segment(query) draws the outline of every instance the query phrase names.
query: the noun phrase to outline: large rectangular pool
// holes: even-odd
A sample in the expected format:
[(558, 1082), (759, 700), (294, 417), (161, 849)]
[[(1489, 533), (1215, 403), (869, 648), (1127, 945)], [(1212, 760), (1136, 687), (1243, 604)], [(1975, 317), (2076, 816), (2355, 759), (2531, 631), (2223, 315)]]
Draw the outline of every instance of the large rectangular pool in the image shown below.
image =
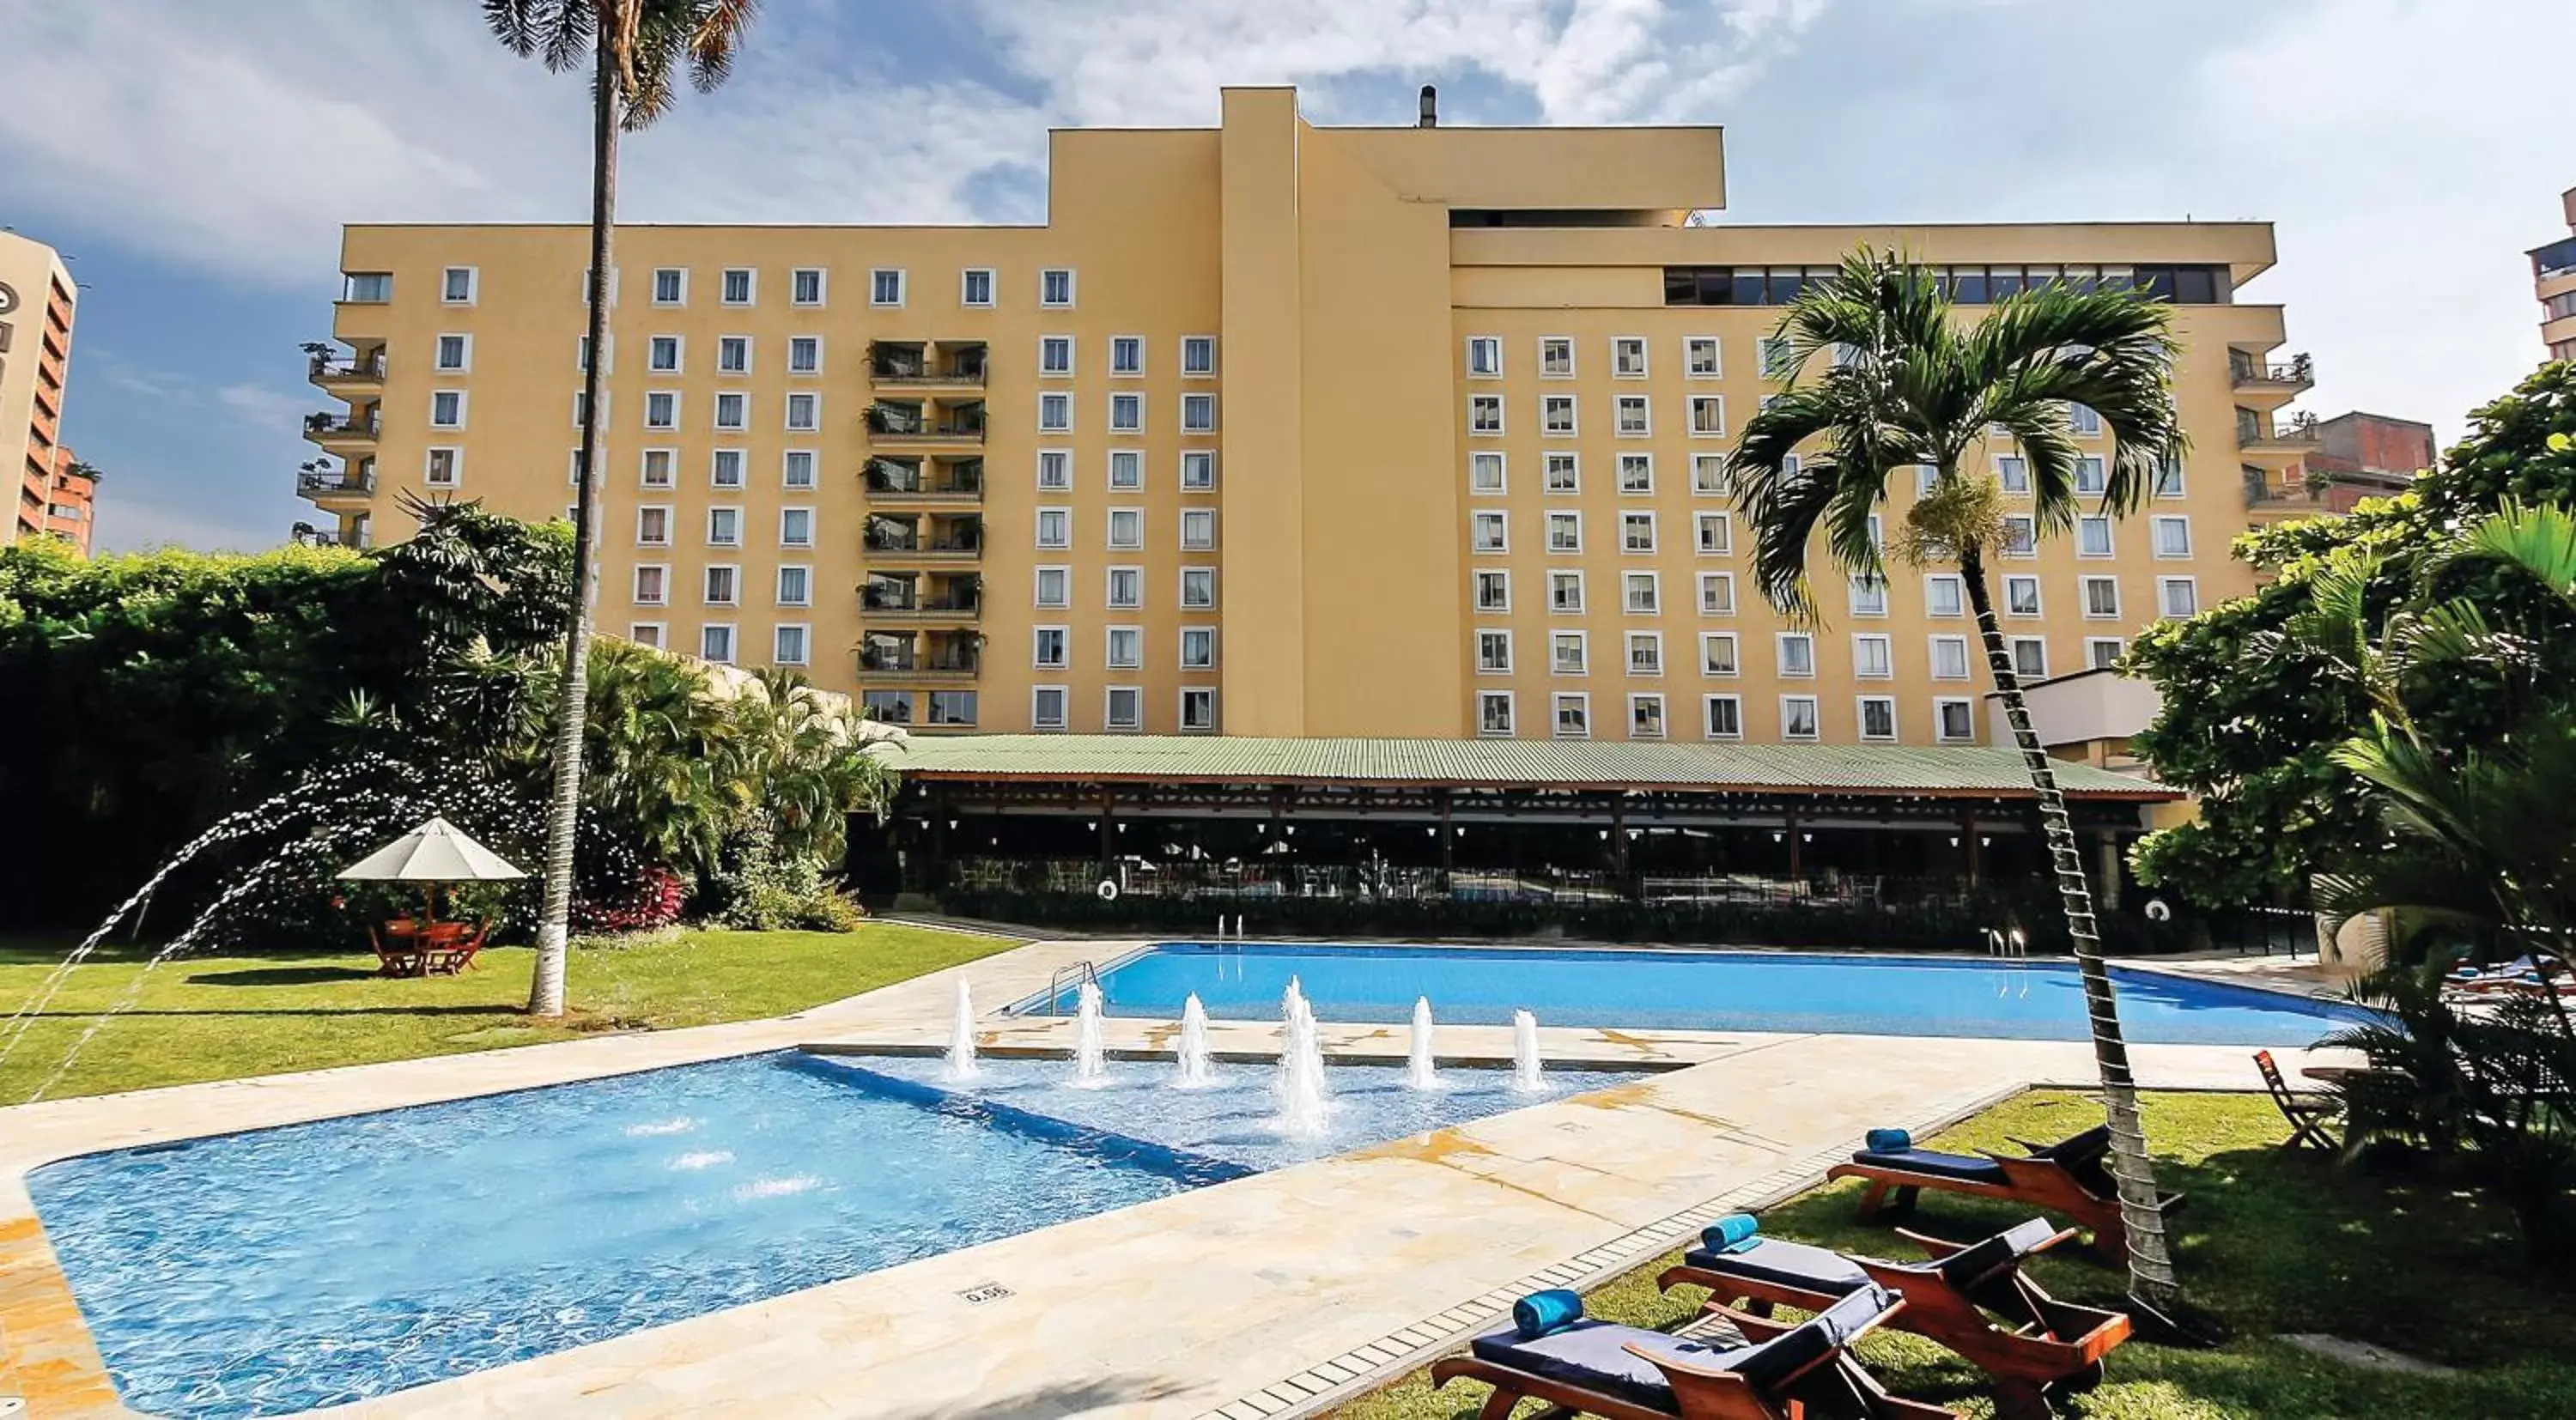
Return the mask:
[[(1530, 1009), (1544, 1025), (2064, 1040), (2090, 1039), (2080, 981), (2073, 963), (1892, 956), (1722, 951), (1348, 945), (1175, 943), (1157, 945), (1104, 967), (1099, 979), (1109, 1014), (1174, 1019), (1191, 993), (1216, 1018), (1275, 1020), (1285, 987), (1295, 977), (1321, 1021), (1393, 1023), (1408, 1019), (1417, 998), (1427, 998), (1442, 1022), (1506, 1023), (1515, 1009)], [(2123, 1023), (2130, 1042), (2302, 1047), (2369, 1016), (2358, 1008), (2279, 992), (2114, 967)], [(1051, 1004), (1041, 995), (1014, 1008), (1042, 1012)], [(1072, 1010), (1071, 988), (1052, 1007)]]

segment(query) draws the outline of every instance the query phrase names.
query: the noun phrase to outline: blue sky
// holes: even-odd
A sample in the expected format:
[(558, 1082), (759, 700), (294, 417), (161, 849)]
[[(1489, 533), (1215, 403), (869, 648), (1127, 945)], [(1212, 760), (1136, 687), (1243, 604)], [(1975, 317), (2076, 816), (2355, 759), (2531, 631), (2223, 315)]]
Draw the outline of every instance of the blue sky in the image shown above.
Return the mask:
[[(2566, 60), (2576, 52), (2576, 5), (2551, 0), (1307, 0), (770, 0), (734, 81), (628, 145), (623, 214), (632, 220), (1030, 220), (1042, 217), (1044, 130), (1052, 124), (1207, 124), (1221, 84), (1295, 82), (1318, 121), (1407, 122), (1415, 85), (1438, 82), (1448, 123), (1713, 121), (1728, 126), (1730, 221), (1881, 221), (2260, 218), (2278, 222), (2281, 263), (2248, 297), (2287, 304), (2291, 346), (2317, 355), (2319, 412), (2358, 407), (2431, 419), (2449, 439), (2469, 408), (2526, 373), (2541, 355), (2523, 250), (2560, 235), (2556, 194), (2576, 181), (2576, 150), (2566, 141)], [(303, 381), (298, 343), (328, 333), (339, 223), (375, 220), (578, 220), (586, 209), (582, 86), (496, 49), (472, 0), (0, 1), (0, 32), (48, 73), (48, 102), (0, 112), (0, 223), (58, 246), (83, 284), (66, 438), (108, 473), (98, 521), (104, 546), (267, 547), (309, 510), (290, 495), (298, 414), (325, 404)]]

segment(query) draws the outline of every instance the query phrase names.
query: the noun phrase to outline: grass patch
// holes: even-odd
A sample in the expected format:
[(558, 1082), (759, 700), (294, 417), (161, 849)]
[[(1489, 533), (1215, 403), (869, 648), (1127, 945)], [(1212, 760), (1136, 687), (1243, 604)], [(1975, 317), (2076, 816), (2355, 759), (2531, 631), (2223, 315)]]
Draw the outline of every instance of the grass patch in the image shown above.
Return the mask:
[[(131, 949), (82, 965), (0, 1065), (0, 1105), (26, 1101), (75, 1042), (141, 978), (140, 993), (84, 1046), (68, 1075), (44, 1093), (47, 1099), (541, 1043), (612, 1030), (688, 1027), (793, 1012), (1005, 950), (1015, 943), (902, 924), (869, 923), (853, 934), (692, 931), (613, 950), (576, 950), (568, 974), (573, 1012), (560, 1021), (538, 1021), (521, 1014), (529, 993), (534, 952), (523, 947), (486, 950), (468, 974), (422, 979), (379, 979), (372, 956), (190, 958), (148, 971)], [(68, 945), (0, 943), (0, 1013), (14, 1012), (30, 1000)]]
[[(2180, 1266), (2191, 1297), (2235, 1326), (2239, 1338), (2221, 1350), (2189, 1353), (2131, 1342), (2111, 1355), (2107, 1385), (2070, 1403), (2069, 1414), (2106, 1420), (2421, 1420), (2432, 1415), (2554, 1420), (2576, 1414), (2576, 1357), (2564, 1347), (2576, 1310), (2564, 1278), (2535, 1276), (2525, 1267), (2510, 1218), (2448, 1177), (2341, 1172), (2318, 1153), (2287, 1154), (2274, 1147), (2287, 1133), (2267, 1097), (2155, 1093), (2144, 1106), (2164, 1185), (2192, 1195), (2176, 1218)], [(1989, 1396), (1973, 1368), (1926, 1340), (1882, 1333), (1863, 1340), (1858, 1354), (1893, 1390), (1980, 1418), (1994, 1414)], [(1766, 1234), (1899, 1258), (1901, 1240), (1852, 1218), (1860, 1183), (1851, 1180), (1809, 1192), (1763, 1215)], [(2056, 1138), (2099, 1120), (2098, 1107), (2076, 1093), (2034, 1091), (1940, 1135), (1936, 1148), (2009, 1147), (2005, 1137)], [(1487, 1388), (1465, 1381), (1435, 1393), (1420, 1371), (1336, 1411), (1341, 1420), (1444, 1420), (1475, 1415)], [(1659, 1296), (1652, 1280), (1677, 1252), (1586, 1295), (1588, 1315), (1666, 1329), (1694, 1315), (1704, 1294), (1687, 1287)], [(2460, 1369), (2455, 1375), (2421, 1376), (2362, 1371), (2288, 1347), (2277, 1335), (2327, 1332)], [(1982, 1237), (2029, 1215), (1997, 1204), (1927, 1195), (1914, 1227), (1958, 1239)], [(2122, 1275), (2078, 1260), (2041, 1259), (2033, 1272), (2061, 1298), (2103, 1304), (2118, 1300)]]

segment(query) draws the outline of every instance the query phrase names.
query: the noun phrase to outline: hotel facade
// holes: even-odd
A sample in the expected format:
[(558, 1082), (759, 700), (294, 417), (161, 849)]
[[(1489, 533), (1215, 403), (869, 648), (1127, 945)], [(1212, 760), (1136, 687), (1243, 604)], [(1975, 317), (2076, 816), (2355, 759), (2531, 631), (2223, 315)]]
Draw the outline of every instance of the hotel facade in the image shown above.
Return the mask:
[[(1973, 626), (1954, 575), (1911, 568), (1825, 595), (1825, 625), (1793, 627), (1762, 602), (1720, 469), (1738, 431), (1787, 374), (1766, 338), (1798, 286), (1865, 242), (1938, 266), (1968, 311), (2042, 281), (2139, 286), (2176, 303), (2178, 400), (2192, 443), (2137, 514), (2015, 549), (1997, 561), (1995, 593), (2023, 673), (2046, 678), (2108, 663), (2140, 627), (2252, 589), (2228, 542), (2255, 521), (2291, 510), (2313, 431), (2282, 411), (2310, 382), (2306, 360), (2274, 365), (2283, 312), (2237, 296), (2274, 258), (2265, 223), (1754, 227), (1727, 223), (1720, 129), (1324, 128), (1301, 119), (1292, 89), (1227, 89), (1216, 129), (1054, 132), (1044, 226), (621, 226), (607, 350), (596, 617), (602, 631), (725, 662), (793, 666), (919, 731), (1977, 745), (1990, 739)], [(325, 458), (298, 480), (318, 512), (308, 538), (357, 544), (407, 535), (402, 495), (476, 500), (522, 518), (565, 516), (578, 468), (587, 232), (576, 225), (351, 225), (343, 238), (343, 299), (310, 373), (332, 404), (306, 425)], [(1999, 441), (1978, 455), (2012, 498), (2027, 488), (2015, 451)], [(2080, 408), (2085, 480), (2099, 478), (2110, 440)], [(1884, 516), (1901, 519), (1917, 490), (1905, 480)]]
[(67, 390), (71, 342), (79, 292), (64, 263), (54, 249), (11, 232), (0, 231), (0, 446), (11, 460), (12, 511), (0, 528), (0, 544), (51, 534), (68, 537), (86, 550), (91, 477), (61, 445), (60, 427)]

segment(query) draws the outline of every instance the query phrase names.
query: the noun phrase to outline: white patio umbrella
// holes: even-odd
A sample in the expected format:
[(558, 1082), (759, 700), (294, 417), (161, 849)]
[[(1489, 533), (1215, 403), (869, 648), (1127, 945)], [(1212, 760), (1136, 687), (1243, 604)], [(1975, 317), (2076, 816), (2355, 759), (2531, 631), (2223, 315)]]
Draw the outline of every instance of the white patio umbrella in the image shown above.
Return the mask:
[(440, 817), (435, 817), (336, 875), (343, 880), (421, 882), (429, 899), (429, 919), (435, 920), (435, 885), (463, 881), (504, 881), (524, 878), (527, 874)]

